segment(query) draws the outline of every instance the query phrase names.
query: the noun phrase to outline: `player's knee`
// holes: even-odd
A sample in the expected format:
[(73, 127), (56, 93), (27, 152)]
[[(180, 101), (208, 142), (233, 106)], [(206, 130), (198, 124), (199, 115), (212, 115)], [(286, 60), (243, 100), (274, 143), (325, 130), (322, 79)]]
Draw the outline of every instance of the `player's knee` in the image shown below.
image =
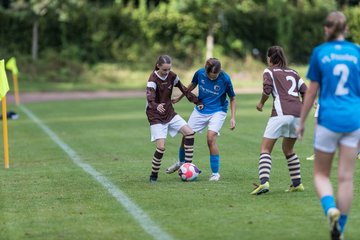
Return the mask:
[(194, 132), (188, 125), (184, 125), (186, 126), (183, 126), (182, 130), (181, 128), (183, 136), (185, 137), (189, 135), (193, 135), (194, 133)]
[(346, 172), (342, 173), (339, 173), (338, 176), (338, 182), (341, 183), (352, 182), (353, 180), (353, 174)]
[(214, 138), (208, 138), (207, 141), (208, 146), (211, 147), (216, 145), (216, 139)]
[(165, 143), (160, 143), (162, 144), (158, 144), (157, 143), (156, 148), (162, 151), (165, 151)]
[(287, 157), (292, 155), (295, 153), (291, 150), (283, 150), (283, 153), (285, 157)]

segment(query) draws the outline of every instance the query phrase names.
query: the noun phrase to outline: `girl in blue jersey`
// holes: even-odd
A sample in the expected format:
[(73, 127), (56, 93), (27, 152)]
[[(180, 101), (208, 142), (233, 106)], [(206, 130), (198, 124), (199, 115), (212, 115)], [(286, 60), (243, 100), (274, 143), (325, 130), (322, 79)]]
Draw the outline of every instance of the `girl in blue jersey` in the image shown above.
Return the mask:
[[(220, 159), (219, 150), (216, 141), (223, 124), (226, 118), (229, 103), (227, 97), (230, 99), (230, 109), (231, 113), (230, 122), (230, 129), (234, 131), (236, 123), (235, 119), (236, 111), (236, 104), (235, 95), (230, 76), (221, 69), (221, 64), (219, 60), (215, 58), (210, 58), (205, 62), (205, 67), (198, 70), (194, 75), (191, 83), (188, 88), (188, 91), (192, 91), (197, 85), (199, 93), (198, 98), (204, 105), (204, 109), (195, 108), (188, 121), (188, 125), (192, 128), (194, 132), (202, 132), (207, 126), (207, 139), (210, 155), (210, 165), (212, 172), (209, 181), (219, 181), (220, 177), (219, 171), (220, 163)], [(167, 173), (173, 173), (186, 161), (185, 156), (186, 154), (184, 146), (184, 140), (183, 138), (179, 151), (179, 161), (167, 169)], [(173, 102), (177, 102), (183, 97), (181, 96)]]
[[(319, 102), (321, 106), (319, 110), (318, 123), (315, 131), (314, 148), (315, 152), (314, 173), (314, 183), (325, 214), (329, 219), (332, 239), (342, 239), (345, 226), (352, 202), (353, 196), (353, 177), (357, 155), (360, 143), (360, 50), (359, 46), (345, 40), (346, 24), (346, 19), (342, 12), (332, 12), (327, 16), (324, 28), (325, 36), (327, 41), (314, 49), (310, 59), (310, 63), (307, 76), (311, 82), (304, 101), (298, 133), (300, 139), (304, 132), (305, 121), (314, 100), (319, 92)], [(330, 179), (331, 166), (337, 147), (339, 148), (339, 155), (337, 175), (338, 179), (338, 187), (335, 200), (333, 189)]]

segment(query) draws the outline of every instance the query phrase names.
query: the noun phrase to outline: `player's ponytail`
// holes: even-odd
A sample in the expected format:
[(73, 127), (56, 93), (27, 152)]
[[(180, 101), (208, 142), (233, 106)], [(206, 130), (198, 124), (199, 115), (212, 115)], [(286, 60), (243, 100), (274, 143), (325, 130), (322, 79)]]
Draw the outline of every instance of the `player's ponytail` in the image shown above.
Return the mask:
[(170, 56), (166, 55), (161, 55), (156, 62), (154, 69), (155, 70), (157, 71), (158, 69), (159, 71), (159, 67), (157, 66), (160, 66), (164, 64), (171, 64), (172, 60)]
[(280, 46), (271, 46), (273, 47), (269, 47), (267, 53), (267, 57), (271, 58), (270, 59), (270, 61), (274, 66), (283, 67), (287, 67), (288, 63), (287, 64), (287, 59), (283, 50)]

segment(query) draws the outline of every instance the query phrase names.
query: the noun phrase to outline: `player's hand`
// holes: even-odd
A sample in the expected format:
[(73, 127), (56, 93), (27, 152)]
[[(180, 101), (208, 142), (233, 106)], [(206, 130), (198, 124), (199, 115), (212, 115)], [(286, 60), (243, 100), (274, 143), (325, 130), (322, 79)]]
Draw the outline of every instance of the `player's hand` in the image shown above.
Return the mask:
[(234, 130), (236, 126), (236, 122), (235, 119), (230, 119), (230, 130)]
[(165, 108), (164, 107), (165, 103), (162, 103), (157, 106), (157, 110), (161, 113), (164, 113), (165, 112)]
[(297, 138), (300, 140), (304, 139), (303, 138), (304, 132), (305, 130), (304, 125), (300, 124), (296, 129)]
[(260, 102), (256, 105), (256, 109), (261, 112), (263, 111), (263, 108), (264, 104)]

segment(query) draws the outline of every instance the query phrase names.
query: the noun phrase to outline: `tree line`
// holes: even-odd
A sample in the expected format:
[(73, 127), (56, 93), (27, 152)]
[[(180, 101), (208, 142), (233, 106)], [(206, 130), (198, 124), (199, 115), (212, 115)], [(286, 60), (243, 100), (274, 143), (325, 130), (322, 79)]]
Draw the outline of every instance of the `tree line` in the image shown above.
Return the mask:
[(294, 63), (306, 63), (313, 47), (323, 41), (322, 23), (328, 12), (334, 10), (343, 10), (348, 19), (349, 27), (348, 39), (360, 44), (360, 6), (357, 0), (252, 0), (174, 0), (158, 1), (140, 0), (135, 1), (113, 0), (22, 0), (15, 1), (3, 0), (0, 9), (0, 42), (2, 58), (18, 55), (31, 55), (34, 60), (52, 51), (64, 57), (91, 63), (102, 61), (117, 62), (127, 64), (145, 63), (152, 62), (156, 55), (167, 53), (180, 60), (187, 67), (197, 61), (203, 61), (206, 57), (224, 55), (236, 58), (243, 58), (249, 53), (263, 60), (267, 48), (272, 45), (281, 45)]

